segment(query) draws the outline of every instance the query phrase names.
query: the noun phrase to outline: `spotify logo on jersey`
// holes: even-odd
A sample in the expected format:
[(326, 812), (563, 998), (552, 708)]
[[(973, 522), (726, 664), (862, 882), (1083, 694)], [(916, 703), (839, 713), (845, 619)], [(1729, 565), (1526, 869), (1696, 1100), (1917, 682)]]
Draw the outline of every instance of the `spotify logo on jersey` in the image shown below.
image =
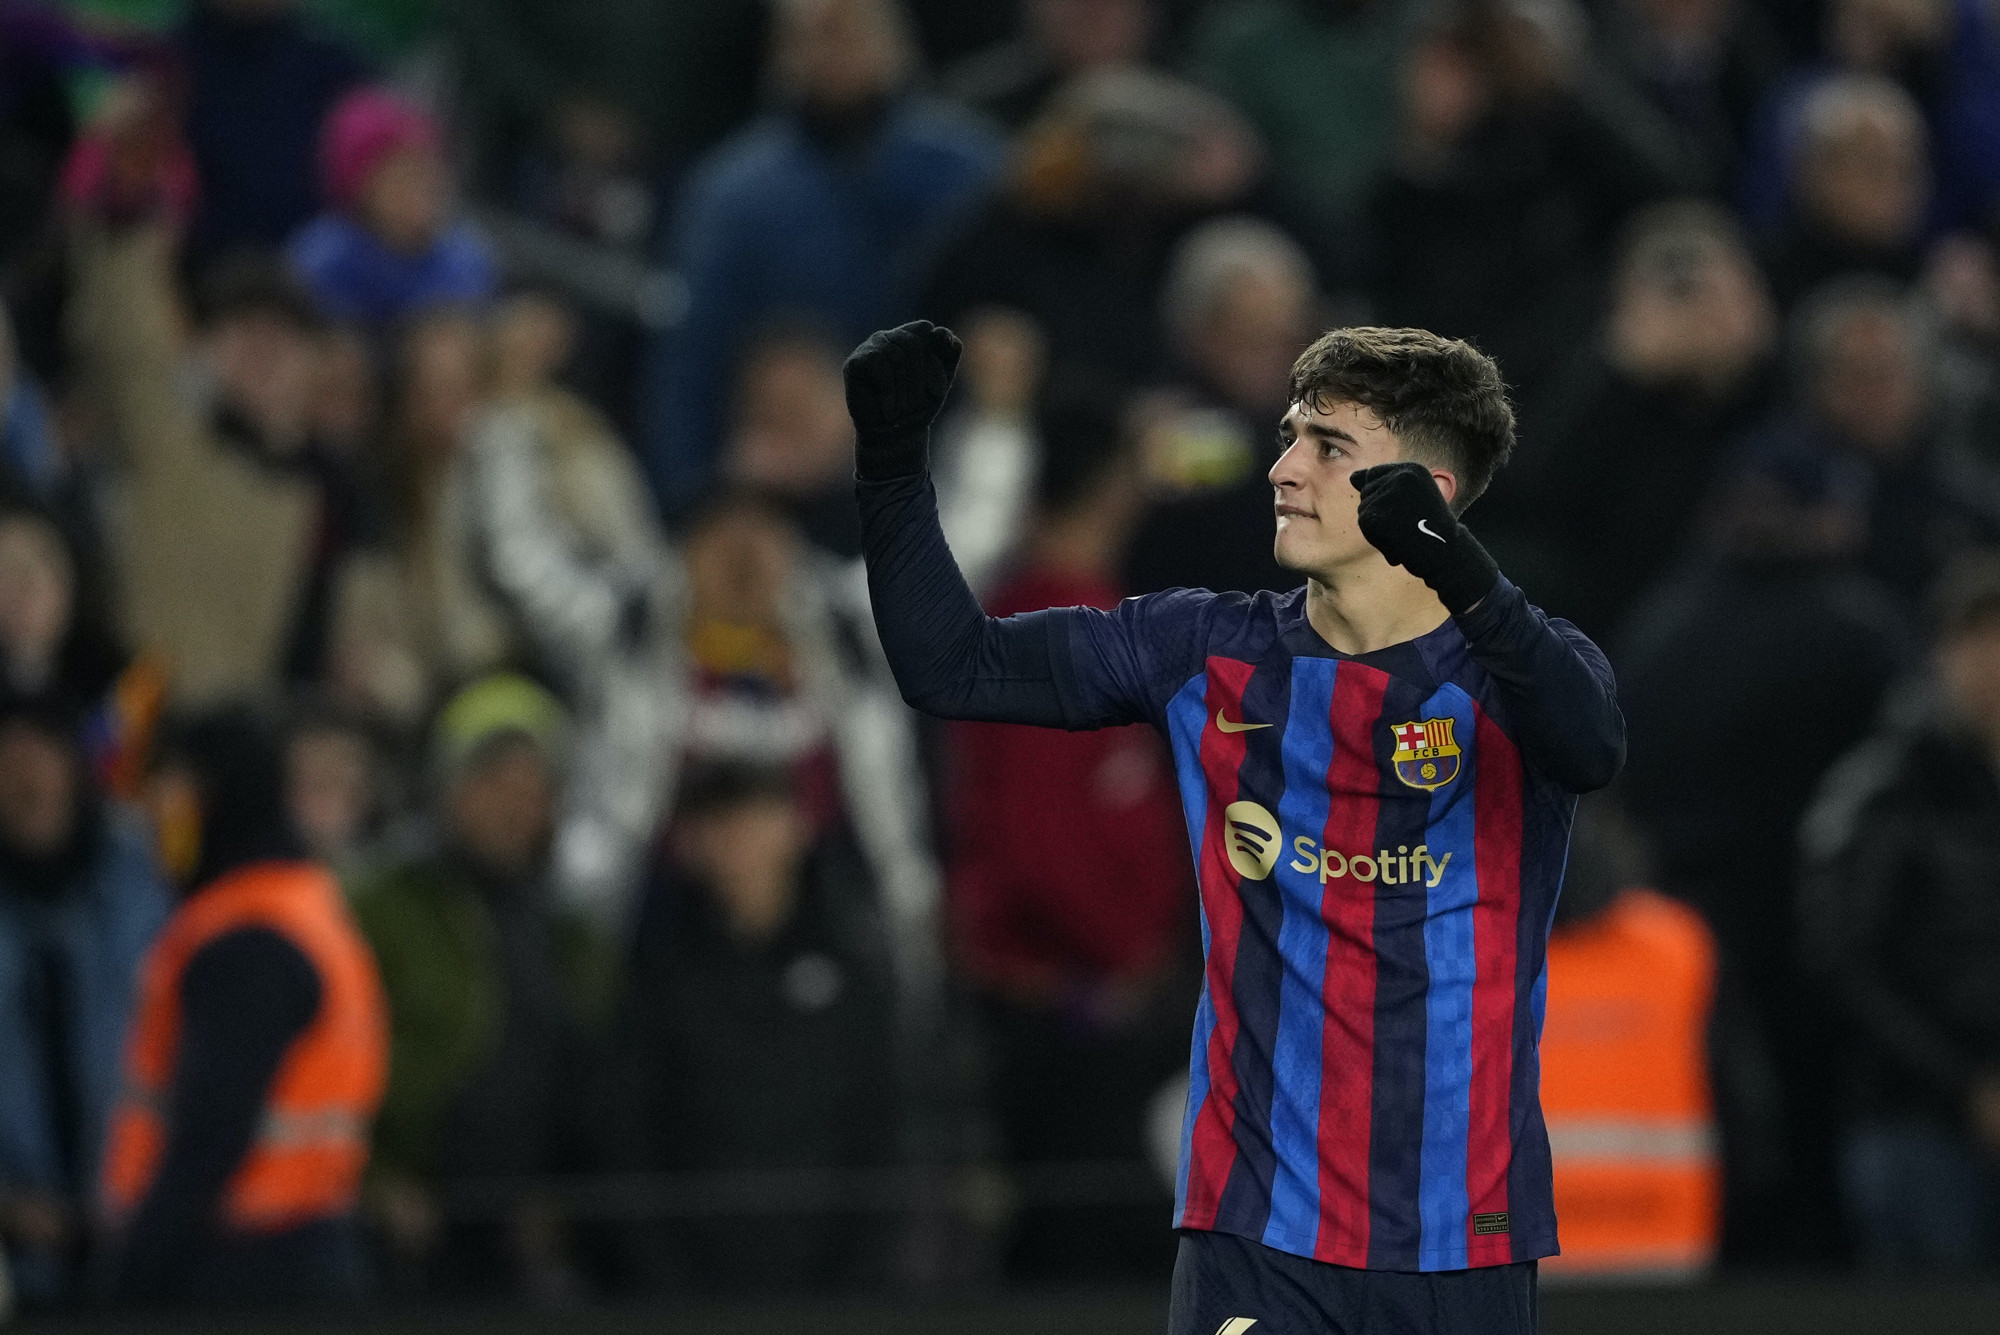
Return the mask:
[(1271, 874), (1280, 851), (1279, 828), (1277, 821), (1265, 808), (1255, 802), (1239, 801), (1229, 804), (1224, 813), (1226, 846), (1230, 863), (1239, 875), (1249, 880), (1263, 880)]
[[(1351, 854), (1321, 848), (1310, 836), (1301, 835), (1289, 841), (1295, 855), (1286, 865), (1303, 876), (1316, 876), (1321, 885), (1340, 880), (1388, 886), (1408, 885), (1434, 889), (1441, 884), (1453, 859), (1453, 852), (1433, 855), (1425, 844)], [(1261, 881), (1271, 876), (1284, 843), (1278, 822), (1266, 808), (1252, 801), (1236, 801), (1224, 809), (1225, 846), (1232, 869), (1246, 881)]]

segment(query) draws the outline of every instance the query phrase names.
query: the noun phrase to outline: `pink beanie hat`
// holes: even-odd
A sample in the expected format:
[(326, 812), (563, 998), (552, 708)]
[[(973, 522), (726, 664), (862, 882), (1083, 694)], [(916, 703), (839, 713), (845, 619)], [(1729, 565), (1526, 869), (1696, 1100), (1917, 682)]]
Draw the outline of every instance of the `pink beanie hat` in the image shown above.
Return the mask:
[(402, 148), (435, 149), (441, 140), (438, 124), (430, 114), (397, 96), (379, 88), (361, 88), (343, 97), (328, 114), (320, 135), (319, 162), (322, 190), (329, 203), (344, 210), (356, 203), (379, 164)]

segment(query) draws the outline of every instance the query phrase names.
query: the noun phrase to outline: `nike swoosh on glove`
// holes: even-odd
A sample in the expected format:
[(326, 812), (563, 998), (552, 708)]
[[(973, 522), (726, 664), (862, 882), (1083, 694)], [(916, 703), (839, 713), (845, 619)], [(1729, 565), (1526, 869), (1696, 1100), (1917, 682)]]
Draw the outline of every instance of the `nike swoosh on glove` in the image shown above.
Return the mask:
[(847, 359), (843, 367), (846, 400), (856, 431), (856, 472), (861, 479), (878, 481), (920, 473), (927, 465), (929, 429), (949, 394), (962, 351), (960, 340), (949, 329), (921, 320), (870, 335)]
[(1363, 536), (1393, 565), (1401, 566), (1427, 583), (1453, 615), (1468, 611), (1492, 591), (1500, 572), (1479, 541), (1454, 517), (1428, 468), (1417, 462), (1403, 461), (1354, 471), (1349, 479), (1360, 494), (1357, 519)]

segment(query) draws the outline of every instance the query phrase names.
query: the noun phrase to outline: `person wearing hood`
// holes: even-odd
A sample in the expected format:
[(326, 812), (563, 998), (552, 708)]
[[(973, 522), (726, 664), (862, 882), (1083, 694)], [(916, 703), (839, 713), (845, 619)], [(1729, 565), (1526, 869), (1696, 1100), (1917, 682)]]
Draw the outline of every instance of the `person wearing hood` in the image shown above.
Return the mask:
[(430, 744), (436, 814), (384, 863), (353, 878), (354, 909), (383, 969), (392, 1025), (389, 1086), (376, 1132), (376, 1155), (369, 1182), (371, 1209), (388, 1242), (398, 1286), (465, 1293), (510, 1289), (549, 1300), (575, 1282), (560, 1222), (519, 1192), (482, 1217), (447, 1218), (445, 1210), (462, 1183), (590, 1169), (594, 1021), (607, 1006), (611, 964), (600, 938), (554, 899), (549, 863), (570, 727), (564, 709), (550, 693), (525, 677), (499, 672), (473, 682), (445, 704)]
[(119, 1079), (119, 1065), (140, 959), (167, 916), (170, 902), (143, 830), (130, 817), (102, 801), (92, 782), (79, 737), (80, 713), (58, 694), (0, 697), (0, 1069), (8, 1073), (0, 1085), (0, 1241), (20, 1299), (31, 1307), (74, 1297), (82, 1278), (77, 1263), (88, 1232), (92, 1188)]
[(387, 1068), (386, 1019), (376, 967), (330, 872), (308, 860), (286, 814), (276, 729), (245, 705), (190, 716), (168, 734), (148, 790), (164, 863), (185, 896), (145, 960), (125, 1057), (124, 1086), (102, 1165), (100, 1204), (111, 1235), (106, 1267), (113, 1296), (132, 1305), (325, 1303), (356, 1299), (366, 1287), (355, 1217), (371, 1122), (380, 1100)]
[(776, 6), (772, 74), (780, 105), (718, 145), (692, 172), (671, 234), (670, 261), (687, 282), (687, 306), (678, 327), (657, 337), (641, 375), (639, 447), (657, 498), (670, 517), (686, 512), (712, 478), (723, 445), (732, 369), (758, 330), (779, 313), (820, 321), (840, 340), (858, 339), (909, 302), (913, 267), (927, 241), (984, 187), (999, 165), (1002, 147), (991, 132), (968, 115), (909, 92), (915, 54), (898, 0), (786, 0)]
[(1801, 829), (1805, 868), (1799, 908), (1805, 964), (1826, 990), (1852, 1040), (1845, 1054), (1839, 1185), (1862, 1262), (1875, 1269), (1970, 1269), (2000, 1258), (2000, 963), (2000, 575), (2000, 552), (1970, 554), (1948, 569), (1933, 597), (1936, 634), (1929, 677), (1894, 700), (1878, 730), (1829, 774)]

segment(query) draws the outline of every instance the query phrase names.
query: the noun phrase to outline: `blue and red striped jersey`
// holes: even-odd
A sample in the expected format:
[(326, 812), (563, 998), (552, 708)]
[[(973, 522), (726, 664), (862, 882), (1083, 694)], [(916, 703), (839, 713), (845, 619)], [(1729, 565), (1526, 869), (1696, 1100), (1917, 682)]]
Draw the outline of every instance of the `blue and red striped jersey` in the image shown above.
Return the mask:
[[(1076, 608), (1049, 612), (1049, 658), (1066, 719), (1149, 716), (1171, 742), (1199, 886), (1205, 974), (1192, 1043), (1191, 1088), (1181, 1137), (1176, 1225), (1243, 1235), (1287, 1252), (1356, 1268), (1433, 1271), (1531, 1260), (1557, 1251), (1549, 1150), (1538, 1098), (1537, 1048), (1545, 989), (1546, 944), (1566, 854), (1574, 797), (1526, 761), (1499, 682), (1481, 665), (1457, 620), (1411, 642), (1359, 658), (1337, 654), (1306, 623), (1304, 592), (1250, 597), (1179, 590), (1125, 602), (1109, 614)], [(1520, 607), (1593, 663), (1603, 658), (1575, 629)]]

